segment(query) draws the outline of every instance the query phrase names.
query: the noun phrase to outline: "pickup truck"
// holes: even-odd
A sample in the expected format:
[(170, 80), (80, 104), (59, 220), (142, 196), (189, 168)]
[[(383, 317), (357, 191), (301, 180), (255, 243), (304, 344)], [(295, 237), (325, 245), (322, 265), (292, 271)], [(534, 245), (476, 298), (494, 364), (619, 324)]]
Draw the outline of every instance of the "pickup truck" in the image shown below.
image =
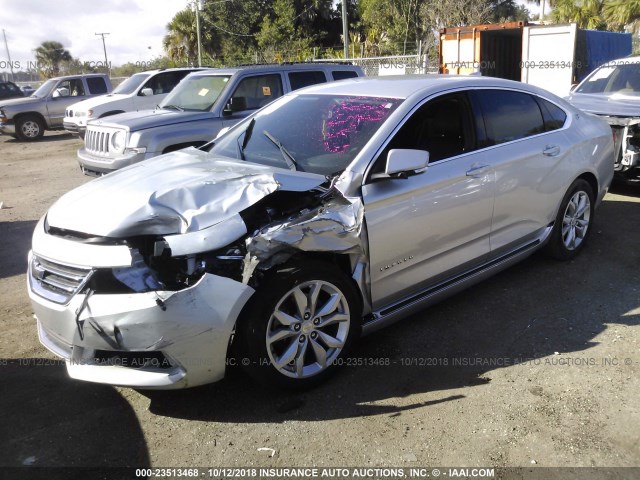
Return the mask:
[(29, 97), (0, 101), (0, 133), (13, 136), (22, 141), (33, 141), (42, 138), (45, 130), (53, 130), (62, 129), (65, 111), (68, 106), (90, 97), (111, 93), (112, 87), (109, 77), (104, 74), (86, 74), (52, 78), (48, 80)]
[(213, 139), (222, 129), (233, 125), (253, 112), (286, 93), (310, 85), (363, 76), (361, 67), (348, 64), (314, 63), (297, 64), (254, 65), (234, 68), (210, 69), (192, 73), (183, 79), (155, 110), (125, 113), (91, 121), (86, 125), (85, 146), (78, 151), (79, 164), (85, 174), (93, 176), (101, 175), (159, 155), (192, 146), (201, 146)]
[(168, 68), (137, 73), (128, 78), (115, 88), (111, 94), (85, 100), (71, 105), (67, 108), (63, 122), (65, 130), (84, 139), (87, 122), (94, 119), (132, 111), (149, 110), (157, 106), (178, 83), (188, 74), (202, 68)]

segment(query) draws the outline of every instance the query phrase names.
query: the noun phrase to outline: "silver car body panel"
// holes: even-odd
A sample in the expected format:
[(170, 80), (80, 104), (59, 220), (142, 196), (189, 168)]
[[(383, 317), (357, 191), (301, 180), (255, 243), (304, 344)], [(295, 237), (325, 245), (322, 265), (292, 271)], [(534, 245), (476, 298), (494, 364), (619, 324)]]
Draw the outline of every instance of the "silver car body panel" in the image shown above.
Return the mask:
[[(327, 253), (347, 260), (348, 273), (361, 291), (365, 333), (373, 331), (516, 262), (546, 243), (562, 199), (573, 180), (582, 175), (594, 184), (597, 204), (603, 199), (613, 176), (613, 141), (606, 123), (537, 88), (497, 79), (446, 76), (397, 79), (359, 79), (312, 87), (305, 92), (364, 96), (406, 98), (328, 188), (325, 176), (222, 158), (194, 149), (171, 153), (91, 182), (63, 196), (47, 213), (48, 227), (109, 239), (125, 239), (130, 236), (161, 236), (172, 257), (195, 261), (195, 255), (242, 242), (247, 254), (215, 254), (239, 263), (237, 279), (205, 273), (196, 284), (177, 291), (156, 290), (124, 294), (78, 292), (64, 305), (47, 299), (30, 287), (38, 272), (29, 272), (30, 293), (44, 345), (69, 360), (68, 370), (75, 378), (149, 388), (168, 388), (192, 386), (221, 378), (234, 325), (261, 273), (300, 255)], [(420, 105), (444, 93), (481, 88), (506, 88), (541, 96), (559, 105), (568, 115), (564, 128), (435, 161), (413, 175), (379, 181), (366, 180), (373, 164), (400, 127)], [(87, 244), (46, 232), (41, 221), (34, 236), (33, 253), (59, 263), (99, 269), (132, 265), (137, 254), (130, 245)], [(174, 361), (176, 367), (160, 371), (91, 364), (95, 350), (161, 352)], [(250, 228), (244, 215), (262, 202), (286, 192), (306, 195), (314, 201), (294, 213)], [(212, 362), (207, 369), (189, 366), (190, 359), (198, 356)], [(247, 124), (239, 123), (224, 136), (243, 130)]]

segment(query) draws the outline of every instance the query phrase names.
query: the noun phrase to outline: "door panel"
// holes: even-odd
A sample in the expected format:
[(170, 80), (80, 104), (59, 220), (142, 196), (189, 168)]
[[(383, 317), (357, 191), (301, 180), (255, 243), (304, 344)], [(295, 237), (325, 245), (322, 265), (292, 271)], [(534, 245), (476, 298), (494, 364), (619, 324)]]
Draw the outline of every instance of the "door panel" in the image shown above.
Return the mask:
[(473, 92), (472, 97), (474, 104), (482, 113), (486, 129), (487, 143), (494, 146), (488, 149), (489, 163), (495, 172), (495, 199), (491, 239), (491, 254), (498, 254), (525, 241), (538, 233), (553, 220), (558, 199), (551, 186), (558, 184), (554, 179), (570, 147), (561, 127), (564, 121), (561, 117), (562, 112), (556, 112), (557, 119), (550, 113), (549, 108), (557, 108), (545, 101), (528, 93), (508, 90), (485, 89)]
[[(570, 147), (562, 131), (556, 131), (493, 148), (492, 163), (496, 175), (495, 204), (491, 240), (491, 251), (498, 254), (534, 235), (549, 224), (555, 216), (559, 194), (550, 187), (556, 184), (552, 177), (557, 174)], [(552, 155), (546, 155), (542, 152), (550, 147), (558, 152)]]
[(455, 157), (435, 163), (424, 172), (405, 179), (389, 179), (363, 186), (363, 196), (370, 253), (371, 290), (374, 309), (399, 299), (484, 260), (488, 256), (490, 248), (489, 240), (493, 207), (494, 172), (490, 170), (470, 172), (485, 163), (484, 153), (478, 152)]

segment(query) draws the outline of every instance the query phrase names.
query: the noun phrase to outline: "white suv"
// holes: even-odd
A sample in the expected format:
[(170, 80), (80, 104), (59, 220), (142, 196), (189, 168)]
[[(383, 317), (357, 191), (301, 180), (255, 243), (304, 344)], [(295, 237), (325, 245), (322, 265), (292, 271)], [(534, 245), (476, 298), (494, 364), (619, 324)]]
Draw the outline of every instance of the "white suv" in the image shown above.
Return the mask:
[(86, 100), (70, 105), (65, 112), (63, 123), (65, 130), (84, 139), (84, 137), (88, 120), (95, 119), (126, 112), (153, 109), (185, 76), (194, 71), (202, 69), (196, 68), (173, 68), (148, 71), (134, 74), (123, 82), (110, 94)]

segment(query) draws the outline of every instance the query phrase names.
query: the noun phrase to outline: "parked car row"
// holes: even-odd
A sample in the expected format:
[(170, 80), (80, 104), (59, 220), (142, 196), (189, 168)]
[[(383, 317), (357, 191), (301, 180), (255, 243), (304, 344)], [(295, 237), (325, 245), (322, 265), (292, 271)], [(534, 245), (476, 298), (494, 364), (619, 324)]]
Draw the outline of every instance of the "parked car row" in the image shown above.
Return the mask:
[[(540, 250), (559, 260), (573, 259), (584, 247), (593, 228), (596, 209), (609, 188), (614, 172), (614, 137), (608, 123), (541, 89), (517, 82), (486, 77), (424, 76), (356, 78), (297, 89), (293, 79), (315, 80), (306, 69), (260, 67), (255, 69), (194, 72), (185, 78), (154, 113), (125, 114), (89, 122), (81, 155), (103, 164), (83, 163), (85, 170), (108, 171), (122, 154), (141, 160), (149, 153), (164, 154), (105, 175), (62, 196), (36, 225), (29, 259), (28, 286), (41, 343), (66, 361), (71, 378), (130, 387), (165, 389), (191, 387), (223, 379), (229, 357), (238, 357), (246, 370), (261, 382), (288, 388), (305, 388), (319, 383), (345, 362), (359, 336), (378, 329), (481, 280)], [(157, 145), (174, 130), (179, 133), (174, 145), (208, 141), (227, 125), (230, 129), (205, 146), (179, 150)], [(190, 136), (203, 119), (209, 122), (208, 136)]]

